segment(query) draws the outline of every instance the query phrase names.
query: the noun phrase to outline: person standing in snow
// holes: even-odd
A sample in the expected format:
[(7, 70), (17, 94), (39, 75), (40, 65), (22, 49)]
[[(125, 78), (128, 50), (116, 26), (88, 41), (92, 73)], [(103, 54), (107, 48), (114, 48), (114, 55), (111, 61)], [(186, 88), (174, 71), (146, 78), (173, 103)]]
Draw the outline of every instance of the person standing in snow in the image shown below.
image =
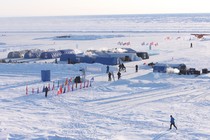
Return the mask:
[(111, 72), (112, 78), (115, 82), (114, 72), (113, 71)]
[(111, 75), (112, 75), (110, 71), (108, 74), (108, 81), (111, 81)]
[(138, 65), (135, 66), (136, 72), (138, 72)]
[(109, 66), (107, 65), (106, 73), (110, 72), (109, 71)]
[(119, 71), (121, 71), (122, 67), (122, 65), (120, 63), (119, 65), (118, 68), (119, 66)]
[(123, 71), (126, 72), (126, 68), (122, 62), (121, 66), (121, 70), (125, 70)]
[(121, 74), (119, 70), (117, 74), (118, 76), (118, 81), (121, 77)]
[(47, 97), (48, 89), (47, 85), (45, 88), (45, 97)]
[(177, 131), (177, 128), (175, 124), (175, 120), (171, 114), (170, 116), (170, 128), (168, 129), (172, 129), (172, 124), (176, 129)]

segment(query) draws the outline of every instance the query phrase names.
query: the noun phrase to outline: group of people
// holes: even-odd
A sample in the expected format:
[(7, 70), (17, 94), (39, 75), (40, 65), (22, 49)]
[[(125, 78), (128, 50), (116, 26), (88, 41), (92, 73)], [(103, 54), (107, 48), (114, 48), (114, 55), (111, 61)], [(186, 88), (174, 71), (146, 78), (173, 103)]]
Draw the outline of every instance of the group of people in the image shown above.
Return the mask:
[[(108, 72), (108, 81), (112, 81), (112, 79), (115, 81), (114, 73), (112, 72)], [(118, 81), (121, 77), (121, 75), (120, 71), (118, 71), (117, 75), (118, 77)]]
[(126, 72), (126, 68), (123, 63), (121, 64), (119, 64), (119, 71), (123, 71)]
[[(110, 69), (108, 65), (107, 66), (106, 72), (108, 75), (108, 81), (112, 81), (112, 78), (115, 82), (114, 74), (112, 70), (111, 72)], [(122, 71), (126, 72), (126, 68), (123, 63), (121, 64), (119, 64), (119, 69), (117, 73), (118, 79), (118, 81), (121, 77), (121, 71)], [(139, 69), (137, 64), (136, 66), (135, 64), (135, 71), (138, 72), (138, 68)]]
[[(121, 71), (124, 70), (122, 71), (126, 72), (126, 68), (123, 63), (121, 64), (119, 64), (119, 69), (117, 73), (118, 81), (121, 77)], [(115, 81), (113, 70), (112, 73), (109, 69), (109, 67), (107, 64), (107, 68), (106, 73), (108, 73), (108, 81), (112, 81), (112, 79)]]

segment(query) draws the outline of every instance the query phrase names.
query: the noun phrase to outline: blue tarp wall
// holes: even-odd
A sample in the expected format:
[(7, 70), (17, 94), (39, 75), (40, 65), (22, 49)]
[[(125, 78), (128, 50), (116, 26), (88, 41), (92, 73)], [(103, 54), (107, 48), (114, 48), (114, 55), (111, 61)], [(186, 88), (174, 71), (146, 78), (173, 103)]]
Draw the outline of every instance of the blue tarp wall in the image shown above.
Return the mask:
[(96, 57), (95, 62), (96, 63), (100, 63), (106, 65), (118, 65), (119, 61), (119, 59), (115, 57)]
[(155, 66), (153, 66), (153, 72), (155, 72), (166, 73), (167, 67), (167, 65), (165, 64), (155, 64)]
[(80, 62), (85, 63), (94, 63), (95, 62), (95, 58), (91, 57), (85, 56), (84, 57), (80, 57)]
[(77, 63), (76, 55), (74, 54), (62, 54), (60, 58), (60, 61), (68, 61), (69, 58), (72, 63)]

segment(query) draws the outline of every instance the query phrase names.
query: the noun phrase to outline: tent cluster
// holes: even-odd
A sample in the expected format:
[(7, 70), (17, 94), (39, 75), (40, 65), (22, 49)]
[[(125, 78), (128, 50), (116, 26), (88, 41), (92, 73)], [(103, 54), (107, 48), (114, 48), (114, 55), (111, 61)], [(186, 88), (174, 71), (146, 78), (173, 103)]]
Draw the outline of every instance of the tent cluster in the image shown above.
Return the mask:
[[(200, 75), (201, 73), (201, 71), (200, 70), (196, 70), (196, 68), (187, 68), (185, 64), (171, 64), (155, 63), (149, 63), (148, 65), (153, 67), (153, 72), (164, 73), (172, 73), (187, 75)], [(206, 74), (210, 72), (210, 71), (207, 71), (209, 70), (205, 68), (203, 69), (202, 70), (202, 74)]]
[(34, 58), (47, 59), (59, 58), (62, 54), (68, 54), (75, 53), (74, 50), (70, 49), (63, 50), (53, 51), (45, 51), (38, 49), (33, 49), (31, 50), (16, 51), (10, 52), (8, 53), (7, 58), (19, 58), (30, 59)]
[(142, 59), (149, 59), (148, 55), (147, 53), (147, 57), (142, 57), (141, 55), (137, 55), (137, 52), (134, 50), (130, 48), (115, 48), (113, 49), (100, 51), (96, 50), (87, 50), (85, 53), (81, 54), (65, 54), (61, 55), (60, 60), (61, 61), (66, 61), (70, 64), (81, 63), (100, 63), (106, 65), (117, 65), (123, 61), (136, 61)]
[(93, 50), (88, 50), (83, 53), (78, 54), (73, 50), (72, 49), (60, 50), (55, 51), (55, 50), (48, 51), (38, 50), (40, 49), (32, 50), (19, 51), (11, 52), (7, 55), (9, 59), (14, 58), (18, 58), (31, 59), (35, 58), (42, 59), (55, 59), (60, 58), (60, 61), (65, 61), (69, 63), (67, 64), (84, 63), (100, 63), (106, 65), (117, 65), (123, 61), (137, 61), (143, 59), (149, 59), (149, 56), (147, 52), (138, 52), (130, 48), (113, 48), (115, 49), (101, 50), (103, 51)]

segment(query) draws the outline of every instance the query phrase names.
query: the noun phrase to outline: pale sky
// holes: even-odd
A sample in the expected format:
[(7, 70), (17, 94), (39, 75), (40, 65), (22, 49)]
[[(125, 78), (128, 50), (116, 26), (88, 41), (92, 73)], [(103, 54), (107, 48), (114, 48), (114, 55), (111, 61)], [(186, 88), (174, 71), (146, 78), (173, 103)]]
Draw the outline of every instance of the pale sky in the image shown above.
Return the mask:
[(80, 15), (100, 15), (121, 14), (148, 14), (171, 13), (210, 13), (210, 0), (0, 0), (0, 17), (28, 16), (57, 16)]

